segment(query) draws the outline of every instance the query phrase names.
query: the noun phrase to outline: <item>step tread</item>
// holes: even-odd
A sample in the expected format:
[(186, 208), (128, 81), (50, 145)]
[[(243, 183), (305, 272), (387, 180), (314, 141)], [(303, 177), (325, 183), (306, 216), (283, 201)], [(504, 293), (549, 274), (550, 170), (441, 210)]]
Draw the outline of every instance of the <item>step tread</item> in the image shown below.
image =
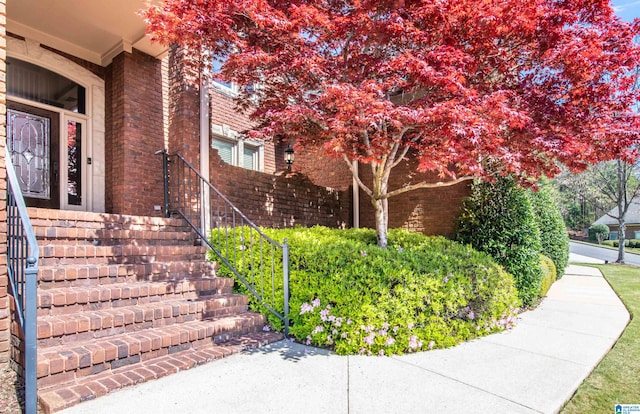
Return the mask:
[(283, 339), (282, 334), (271, 332), (260, 332), (241, 336), (225, 343), (203, 346), (196, 349), (189, 349), (172, 354), (158, 357), (134, 365), (130, 365), (113, 370), (77, 380), (72, 383), (52, 388), (39, 392), (39, 400), (41, 405), (46, 413), (58, 411), (72, 406), (84, 401), (90, 400), (125, 387), (160, 378), (182, 370), (189, 369), (249, 349), (260, 347)]

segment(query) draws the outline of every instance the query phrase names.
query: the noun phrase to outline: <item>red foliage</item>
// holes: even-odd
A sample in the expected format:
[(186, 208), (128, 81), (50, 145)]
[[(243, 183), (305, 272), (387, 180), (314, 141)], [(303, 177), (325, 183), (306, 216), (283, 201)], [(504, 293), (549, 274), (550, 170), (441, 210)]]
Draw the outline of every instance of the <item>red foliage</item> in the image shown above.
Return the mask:
[(629, 25), (614, 16), (607, 0), (537, 1), (526, 0), (488, 1), (383, 1), (169, 0), (163, 5), (144, 11), (151, 32), (157, 41), (176, 42), (196, 50), (206, 49), (226, 58), (222, 76), (245, 85), (260, 85), (241, 96), (245, 108), (252, 108), (254, 119), (260, 121), (259, 134), (296, 136), (298, 145), (323, 143), (328, 153), (368, 163), (377, 162), (388, 156), (395, 142), (414, 147), (419, 155), (421, 169), (452, 173), (448, 167), (455, 166), (459, 174), (484, 175), (487, 159), (498, 159), (508, 172), (527, 177), (554, 173), (556, 160), (578, 169), (588, 163), (615, 158), (637, 141), (637, 116), (630, 110), (639, 93), (634, 88), (639, 47), (632, 42), (639, 25)]
[[(226, 60), (221, 73), (225, 80), (257, 87), (244, 89), (239, 98), (240, 107), (250, 110), (259, 127), (253, 135), (294, 137), (298, 147), (322, 144), (329, 155), (370, 164), (384, 174), (401, 157), (416, 153), (421, 170), (439, 171), (443, 177), (489, 177), (499, 165), (499, 172), (513, 174), (528, 182), (542, 174), (555, 175), (558, 161), (577, 171), (597, 161), (634, 156), (629, 148), (638, 143), (638, 117), (633, 110), (639, 93), (635, 86), (640, 48), (632, 41), (640, 29), (640, 21), (630, 25), (614, 16), (608, 0), (474, 0), (419, 1), (415, 0), (170, 0), (143, 12), (155, 41), (179, 43), (194, 50), (208, 50)], [(385, 198), (387, 189), (373, 190), (373, 199)]]

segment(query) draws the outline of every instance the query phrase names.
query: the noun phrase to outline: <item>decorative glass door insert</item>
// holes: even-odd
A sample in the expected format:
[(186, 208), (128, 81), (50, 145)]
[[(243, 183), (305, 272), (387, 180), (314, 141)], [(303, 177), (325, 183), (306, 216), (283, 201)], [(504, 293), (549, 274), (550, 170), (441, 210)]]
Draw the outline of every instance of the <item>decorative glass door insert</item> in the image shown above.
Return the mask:
[(51, 139), (50, 134), (51, 126), (49, 118), (11, 109), (7, 113), (8, 138), (8, 149), (13, 162), (23, 195), (27, 197), (47, 200), (51, 198), (51, 186), (50, 167), (49, 163), (51, 159)]

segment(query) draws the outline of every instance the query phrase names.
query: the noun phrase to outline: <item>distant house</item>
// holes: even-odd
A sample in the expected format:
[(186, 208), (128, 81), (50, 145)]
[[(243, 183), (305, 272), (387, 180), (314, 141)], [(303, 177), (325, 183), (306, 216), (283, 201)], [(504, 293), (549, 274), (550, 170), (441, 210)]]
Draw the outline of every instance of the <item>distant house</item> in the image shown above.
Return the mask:
[[(636, 199), (632, 203), (629, 208), (626, 215), (626, 224), (625, 239), (640, 239), (640, 200)], [(608, 226), (610, 231), (609, 238), (611, 240), (615, 240), (619, 239), (619, 229), (618, 220), (611, 216), (617, 216), (617, 207), (615, 207), (605, 214), (592, 224), (604, 224)]]

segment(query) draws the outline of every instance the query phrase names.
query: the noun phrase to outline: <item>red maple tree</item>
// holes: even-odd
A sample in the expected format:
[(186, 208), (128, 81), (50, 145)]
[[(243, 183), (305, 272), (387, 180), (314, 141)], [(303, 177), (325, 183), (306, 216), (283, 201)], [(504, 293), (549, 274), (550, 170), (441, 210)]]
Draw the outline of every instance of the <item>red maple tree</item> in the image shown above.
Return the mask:
[[(169, 0), (142, 12), (155, 41), (178, 44), (223, 59), (221, 79), (251, 86), (240, 90), (238, 107), (249, 112), (257, 124), (252, 136), (293, 138), (298, 148), (322, 145), (329, 156), (344, 158), (362, 190), (369, 195), (375, 210), (379, 246), (387, 246), (387, 199), (413, 189), (451, 185), (472, 178), (490, 179), (494, 174), (511, 174), (528, 184), (543, 174), (554, 176), (560, 162), (577, 171), (597, 161), (633, 157), (633, 146), (638, 143), (638, 117), (632, 110), (639, 93), (633, 87), (640, 50), (633, 40), (640, 30), (640, 21), (630, 25), (615, 17), (608, 0), (393, 0)], [(419, 171), (436, 171), (443, 181), (425, 182), (389, 189), (391, 170), (409, 156), (417, 158)], [(373, 182), (363, 183), (354, 171), (354, 161), (370, 166)]]

